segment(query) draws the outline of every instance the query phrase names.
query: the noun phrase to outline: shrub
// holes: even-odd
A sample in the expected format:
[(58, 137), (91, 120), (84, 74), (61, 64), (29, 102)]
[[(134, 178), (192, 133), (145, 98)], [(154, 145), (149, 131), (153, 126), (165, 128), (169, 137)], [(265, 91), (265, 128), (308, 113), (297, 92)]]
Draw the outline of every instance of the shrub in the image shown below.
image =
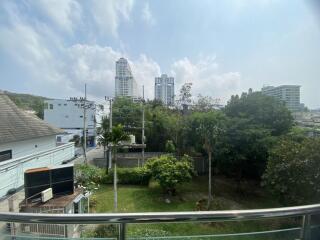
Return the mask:
[(166, 144), (165, 145), (165, 151), (168, 153), (174, 153), (176, 150), (175, 145), (174, 145), (172, 140), (167, 140)]
[[(118, 183), (122, 184), (143, 185), (148, 185), (151, 177), (151, 173), (150, 172), (147, 168), (143, 167), (138, 167), (134, 168), (117, 168), (117, 171)], [(102, 183), (107, 184), (113, 183), (113, 174), (114, 170), (112, 169), (111, 169), (108, 174), (108, 175), (103, 176)]]
[(94, 234), (95, 232), (95, 237), (97, 238), (110, 237), (114, 237), (118, 235), (118, 229), (116, 225), (112, 224), (107, 224), (105, 225), (100, 225), (95, 229)]
[(94, 190), (98, 186), (101, 181), (103, 177), (104, 173), (103, 169), (87, 164), (77, 164), (79, 165), (75, 165), (75, 176), (77, 183), (85, 187), (90, 191)]
[(150, 170), (152, 176), (160, 185), (166, 192), (170, 194), (175, 194), (176, 186), (181, 183), (186, 182), (191, 180), (194, 173), (194, 169), (190, 156), (184, 155), (179, 161), (171, 155), (162, 155), (161, 157), (149, 159), (146, 164), (145, 167)]
[(105, 224), (103, 225), (98, 225), (95, 229), (86, 231), (81, 234), (81, 238), (104, 238), (109, 237), (114, 238), (118, 236), (118, 230), (117, 225), (113, 224)]

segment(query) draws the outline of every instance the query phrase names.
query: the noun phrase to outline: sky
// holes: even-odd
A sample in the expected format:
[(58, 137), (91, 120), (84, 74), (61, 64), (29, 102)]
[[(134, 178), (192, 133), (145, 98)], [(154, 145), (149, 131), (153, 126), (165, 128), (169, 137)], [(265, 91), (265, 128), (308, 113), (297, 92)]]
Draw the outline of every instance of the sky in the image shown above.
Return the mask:
[(66, 0), (0, 0), (0, 89), (9, 91), (27, 93), (54, 98), (67, 98), (83, 95), (84, 84), (86, 83), (89, 97), (93, 99), (103, 99), (114, 94), (115, 61), (122, 57), (128, 58), (134, 77), (140, 86), (145, 85), (145, 98), (154, 99), (154, 78), (164, 73), (175, 77), (175, 90), (177, 95), (182, 84), (192, 82), (192, 95), (212, 96), (225, 104), (233, 94), (238, 94), (249, 89), (260, 90), (263, 85), (273, 85), (294, 84), (301, 85), (301, 101), (311, 108), (320, 107), (320, 5), (317, 0), (158, 0), (92, 0), (88, 1)]

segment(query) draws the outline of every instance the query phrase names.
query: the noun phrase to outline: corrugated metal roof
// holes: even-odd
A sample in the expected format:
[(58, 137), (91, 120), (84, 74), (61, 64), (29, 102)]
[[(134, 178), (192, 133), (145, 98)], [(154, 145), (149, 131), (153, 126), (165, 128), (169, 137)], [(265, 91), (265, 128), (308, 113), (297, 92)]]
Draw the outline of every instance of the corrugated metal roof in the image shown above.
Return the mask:
[(20, 109), (10, 100), (8, 96), (0, 92), (0, 144), (11, 142), (20, 141), (35, 138), (41, 137), (45, 136), (56, 135), (64, 131), (52, 126), (34, 115), (26, 112)]

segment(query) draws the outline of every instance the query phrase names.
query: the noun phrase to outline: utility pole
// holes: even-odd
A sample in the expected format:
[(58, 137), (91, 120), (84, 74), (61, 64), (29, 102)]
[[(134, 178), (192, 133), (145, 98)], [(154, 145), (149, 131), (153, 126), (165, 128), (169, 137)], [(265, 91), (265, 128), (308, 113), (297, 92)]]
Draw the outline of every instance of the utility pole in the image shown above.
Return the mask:
[(86, 87), (86, 83), (85, 85), (85, 90), (84, 105), (83, 112), (84, 110), (83, 123), (84, 123), (83, 130), (83, 144), (84, 154), (85, 160), (85, 164), (87, 164), (86, 148), (87, 143), (86, 138), (86, 104), (87, 98)]
[[(145, 129), (145, 116), (144, 101), (144, 84), (143, 87), (143, 92), (142, 107), (142, 144), (144, 147)], [(142, 165), (144, 164), (145, 154), (144, 155), (145, 151), (143, 146), (142, 149)]]
[[(110, 97), (105, 96), (105, 100), (108, 100), (109, 102), (109, 130), (110, 134), (112, 131), (112, 105), (113, 99), (114, 98)], [(110, 148), (108, 148), (108, 163), (109, 161), (108, 168), (111, 169), (112, 167), (112, 152)]]
[(79, 108), (83, 108), (83, 142), (82, 142), (84, 154), (85, 162), (86, 165), (87, 163), (87, 158), (86, 153), (87, 145), (86, 147), (87, 141), (87, 109), (96, 109), (96, 105), (93, 103), (87, 101), (87, 94), (86, 83), (84, 91), (85, 89), (84, 97), (76, 98), (78, 97), (70, 97), (70, 101), (76, 102)]

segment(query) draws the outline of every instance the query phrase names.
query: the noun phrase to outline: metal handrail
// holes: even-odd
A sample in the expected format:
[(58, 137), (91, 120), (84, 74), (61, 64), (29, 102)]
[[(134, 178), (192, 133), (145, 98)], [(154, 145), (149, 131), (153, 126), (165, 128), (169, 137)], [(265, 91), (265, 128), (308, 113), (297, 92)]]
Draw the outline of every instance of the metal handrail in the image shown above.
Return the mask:
[(87, 224), (110, 223), (144, 223), (167, 222), (197, 222), (220, 221), (236, 221), (260, 219), (288, 217), (305, 216), (320, 214), (320, 204), (315, 204), (313, 205), (309, 205), (289, 207), (263, 209), (241, 210), (211, 211), (177, 212), (157, 212), (135, 213), (120, 213), (86, 214), (53, 214), (31, 213), (22, 213), (0, 212), (0, 221), (9, 222), (32, 223), (68, 224)]

